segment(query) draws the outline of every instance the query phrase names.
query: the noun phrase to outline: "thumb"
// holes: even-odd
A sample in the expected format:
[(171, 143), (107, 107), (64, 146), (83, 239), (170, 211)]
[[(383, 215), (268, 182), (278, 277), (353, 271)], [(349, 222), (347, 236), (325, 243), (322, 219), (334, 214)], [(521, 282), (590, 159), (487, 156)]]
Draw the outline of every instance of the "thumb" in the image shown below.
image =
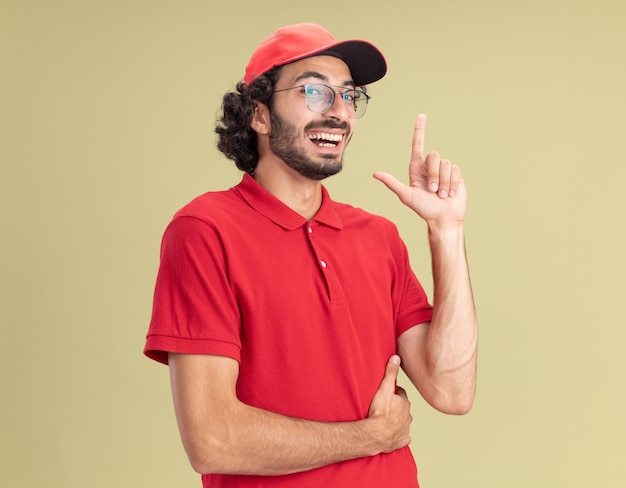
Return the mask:
[(404, 204), (408, 199), (407, 187), (395, 177), (388, 173), (382, 172), (374, 172), (373, 177), (380, 181), (390, 190), (397, 195), (397, 196)]
[(390, 357), (390, 358), (386, 366), (385, 373), (384, 377), (381, 383), (381, 388), (387, 390), (391, 393), (396, 393), (396, 386), (397, 378), (399, 371), (401, 360), (398, 355), (394, 355)]

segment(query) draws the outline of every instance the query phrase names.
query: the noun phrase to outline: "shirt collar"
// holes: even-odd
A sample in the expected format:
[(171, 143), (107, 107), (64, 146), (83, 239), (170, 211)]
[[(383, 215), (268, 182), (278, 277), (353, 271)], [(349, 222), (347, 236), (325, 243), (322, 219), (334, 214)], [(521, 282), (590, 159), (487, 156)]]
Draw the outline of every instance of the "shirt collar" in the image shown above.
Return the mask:
[[(270, 193), (254, 180), (252, 176), (247, 173), (245, 173), (241, 181), (234, 189), (250, 206), (263, 215), (282, 227), (288, 230), (294, 230), (301, 227), (307, 223), (307, 219), (294, 211)], [(322, 201), (321, 206), (317, 213), (312, 220), (338, 229), (343, 228), (343, 222), (335, 210), (335, 203), (330, 197), (325, 187), (322, 185)]]

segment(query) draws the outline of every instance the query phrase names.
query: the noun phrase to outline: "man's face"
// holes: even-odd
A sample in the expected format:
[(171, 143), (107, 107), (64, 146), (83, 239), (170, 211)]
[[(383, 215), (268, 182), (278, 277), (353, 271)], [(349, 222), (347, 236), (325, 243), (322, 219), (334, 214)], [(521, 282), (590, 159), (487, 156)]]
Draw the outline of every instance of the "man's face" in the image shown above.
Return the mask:
[[(340, 95), (336, 96), (333, 104), (325, 114), (314, 113), (307, 108), (303, 89), (294, 89), (275, 93), (271, 112), (269, 142), (271, 151), (287, 165), (309, 179), (320, 180), (337, 173), (342, 169), (343, 154), (355, 124), (355, 120), (349, 117), (348, 109)], [(343, 61), (331, 56), (317, 56), (293, 63), (282, 68), (280, 77), (275, 86), (275, 91), (309, 83), (321, 83), (332, 86), (335, 91), (341, 91), (354, 87), (349, 69)]]

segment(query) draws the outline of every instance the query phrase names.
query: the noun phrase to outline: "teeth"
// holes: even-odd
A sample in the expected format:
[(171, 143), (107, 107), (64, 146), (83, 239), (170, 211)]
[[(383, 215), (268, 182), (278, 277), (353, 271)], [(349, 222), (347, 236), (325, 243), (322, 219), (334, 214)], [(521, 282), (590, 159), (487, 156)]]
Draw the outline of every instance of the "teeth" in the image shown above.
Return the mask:
[(316, 133), (314, 134), (310, 134), (308, 135), (309, 139), (314, 140), (321, 140), (333, 142), (339, 142), (343, 139), (343, 135), (341, 134), (320, 133)]

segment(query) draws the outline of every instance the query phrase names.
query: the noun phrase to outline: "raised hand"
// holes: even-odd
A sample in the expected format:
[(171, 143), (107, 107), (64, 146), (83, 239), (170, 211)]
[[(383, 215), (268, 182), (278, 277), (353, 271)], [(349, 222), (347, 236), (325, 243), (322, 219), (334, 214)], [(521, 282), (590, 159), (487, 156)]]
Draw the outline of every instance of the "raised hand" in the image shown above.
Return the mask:
[(412, 145), (411, 159), (409, 165), (409, 185), (404, 184), (390, 174), (383, 172), (375, 172), (374, 177), (385, 184), (392, 191), (396, 194), (403, 203), (412, 209), (430, 225), (453, 223), (462, 223), (465, 215), (467, 196), (460, 168), (446, 159), (442, 159), (438, 152), (430, 152), (424, 158), (424, 146), (426, 123), (426, 115), (419, 115), (416, 120)]

